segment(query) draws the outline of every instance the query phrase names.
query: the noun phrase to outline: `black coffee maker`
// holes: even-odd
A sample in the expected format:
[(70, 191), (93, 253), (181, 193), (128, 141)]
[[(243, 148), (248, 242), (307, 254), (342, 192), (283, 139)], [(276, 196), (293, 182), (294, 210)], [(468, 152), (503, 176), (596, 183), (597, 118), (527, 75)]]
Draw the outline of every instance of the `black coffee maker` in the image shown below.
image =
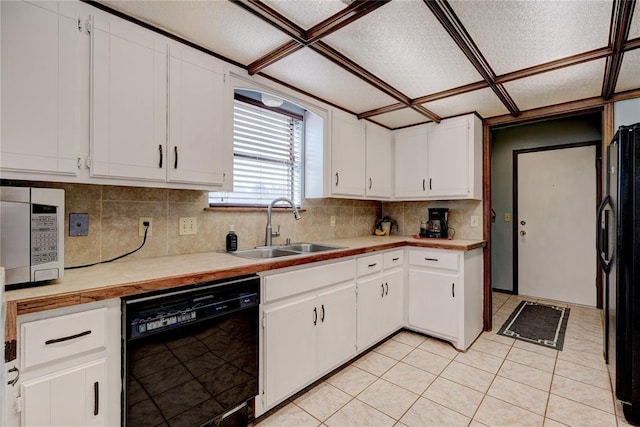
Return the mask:
[(426, 237), (431, 238), (448, 238), (448, 208), (428, 208), (428, 219), (427, 226)]

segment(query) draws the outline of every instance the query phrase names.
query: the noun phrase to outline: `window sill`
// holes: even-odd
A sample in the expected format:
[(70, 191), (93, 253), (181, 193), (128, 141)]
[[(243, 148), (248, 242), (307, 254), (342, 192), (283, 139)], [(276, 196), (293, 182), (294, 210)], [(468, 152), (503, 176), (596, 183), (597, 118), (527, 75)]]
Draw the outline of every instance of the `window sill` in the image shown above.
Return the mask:
[[(204, 208), (205, 211), (220, 212), (266, 212), (268, 208), (266, 207), (253, 207), (231, 206), (216, 206)], [(280, 212), (291, 211), (291, 207), (273, 207), (272, 211), (276, 212)], [(298, 212), (305, 212), (308, 211), (304, 208), (298, 208)]]

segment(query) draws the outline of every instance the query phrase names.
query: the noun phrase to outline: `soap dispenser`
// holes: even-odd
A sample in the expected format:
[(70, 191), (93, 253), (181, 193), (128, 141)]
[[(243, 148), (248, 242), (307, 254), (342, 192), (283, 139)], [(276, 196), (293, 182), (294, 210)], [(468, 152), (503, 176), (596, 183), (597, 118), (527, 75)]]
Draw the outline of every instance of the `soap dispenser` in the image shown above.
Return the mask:
[(237, 250), (238, 237), (234, 229), (234, 225), (231, 225), (228, 233), (226, 236), (226, 251), (228, 252), (232, 252)]

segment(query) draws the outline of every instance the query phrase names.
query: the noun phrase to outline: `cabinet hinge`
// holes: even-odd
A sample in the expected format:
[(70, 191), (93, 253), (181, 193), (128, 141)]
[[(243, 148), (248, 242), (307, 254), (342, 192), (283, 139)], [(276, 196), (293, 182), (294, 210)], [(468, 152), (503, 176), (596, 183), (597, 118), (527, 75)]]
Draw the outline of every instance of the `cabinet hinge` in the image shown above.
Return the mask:
[(82, 32), (82, 22), (81, 18), (78, 18), (77, 21), (77, 25), (78, 31)]
[(15, 399), (15, 410), (17, 413), (21, 413), (23, 409), (23, 400), (21, 396), (17, 396)]
[(93, 23), (91, 17), (85, 21), (85, 26), (87, 34), (91, 34), (93, 29)]
[(265, 329), (266, 325), (266, 318), (264, 314), (263, 313), (261, 324), (263, 329)]
[(223, 83), (227, 83), (226, 82), (227, 73), (223, 73)]
[(91, 159), (89, 155), (86, 159), (85, 164), (87, 169), (90, 169), (91, 167)]

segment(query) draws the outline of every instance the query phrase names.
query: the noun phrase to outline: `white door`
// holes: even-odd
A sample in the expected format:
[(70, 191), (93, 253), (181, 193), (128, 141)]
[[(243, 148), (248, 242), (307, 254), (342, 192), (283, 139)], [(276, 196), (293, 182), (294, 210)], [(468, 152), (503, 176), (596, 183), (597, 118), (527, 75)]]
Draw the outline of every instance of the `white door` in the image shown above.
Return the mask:
[(470, 141), (472, 137), (470, 133), (470, 117), (463, 117), (444, 121), (429, 128), (428, 143), (428, 172), (429, 176), (428, 193), (430, 197), (466, 196), (470, 191)]
[(455, 283), (460, 284), (459, 276), (448, 275), (417, 270), (409, 270), (409, 325), (429, 331), (440, 337), (458, 338), (458, 302), (463, 290), (458, 288), (458, 300), (456, 294)]
[(364, 179), (365, 175), (365, 130), (364, 123), (355, 119), (334, 113), (332, 120), (332, 185), (332, 194), (340, 195), (363, 196), (365, 187)]
[(404, 291), (403, 270), (397, 270), (397, 271), (385, 274), (382, 278), (384, 280), (385, 292), (382, 302), (381, 325), (383, 336), (403, 325), (404, 317)]
[(382, 313), (381, 312), (381, 305), (385, 290), (384, 285), (384, 278), (373, 276), (375, 277), (364, 280), (358, 282), (357, 307), (357, 334), (358, 350), (364, 349), (382, 337), (383, 333), (380, 326)]
[(596, 201), (595, 146), (579, 147), (517, 154), (518, 236), (518, 272), (517, 285), (519, 294), (592, 306), (596, 306), (596, 281), (595, 224)]
[(398, 131), (395, 135), (395, 197), (400, 198), (426, 198), (428, 185), (427, 178), (427, 126), (423, 125)]
[(392, 193), (392, 139), (391, 132), (374, 124), (366, 123), (366, 178), (365, 187), (366, 196), (371, 197), (390, 198)]

